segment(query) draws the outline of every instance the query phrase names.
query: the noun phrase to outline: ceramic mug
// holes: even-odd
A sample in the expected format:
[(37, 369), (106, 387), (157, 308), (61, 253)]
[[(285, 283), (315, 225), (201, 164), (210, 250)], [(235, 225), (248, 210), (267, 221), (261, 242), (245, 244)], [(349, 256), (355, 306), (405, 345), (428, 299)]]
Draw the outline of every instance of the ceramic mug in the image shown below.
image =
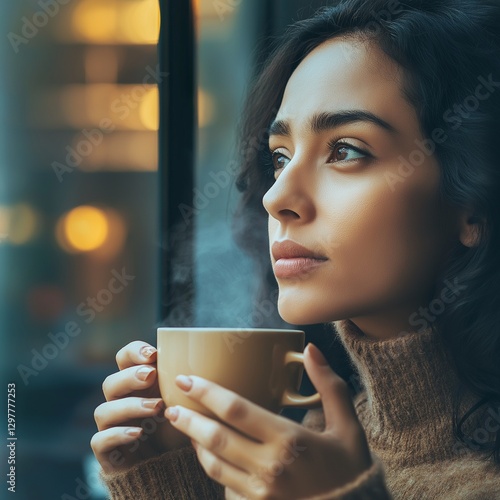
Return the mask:
[(321, 405), (320, 395), (316, 393), (310, 396), (303, 396), (298, 392), (303, 374), (303, 354), (305, 335), (303, 331), (293, 330), (253, 328), (186, 328), (167, 327), (158, 329), (157, 336), (158, 356), (157, 363), (159, 387), (163, 400), (167, 406), (181, 405), (215, 418), (211, 412), (185, 395), (175, 384), (175, 377), (180, 374), (200, 376), (216, 383), (275, 413), (286, 407), (314, 408)]

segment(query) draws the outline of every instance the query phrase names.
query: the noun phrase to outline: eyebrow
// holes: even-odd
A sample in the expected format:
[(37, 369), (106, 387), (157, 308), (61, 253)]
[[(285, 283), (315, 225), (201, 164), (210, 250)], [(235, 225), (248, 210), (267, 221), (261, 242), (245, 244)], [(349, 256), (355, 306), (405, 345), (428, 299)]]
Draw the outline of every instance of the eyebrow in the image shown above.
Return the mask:
[[(359, 122), (366, 122), (374, 124), (393, 135), (398, 135), (399, 131), (389, 123), (378, 116), (368, 111), (358, 110), (346, 110), (334, 113), (326, 112), (313, 115), (309, 121), (309, 129), (316, 134), (347, 124)], [(285, 120), (275, 120), (268, 129), (269, 136), (278, 135), (287, 137), (291, 137), (291, 125)]]

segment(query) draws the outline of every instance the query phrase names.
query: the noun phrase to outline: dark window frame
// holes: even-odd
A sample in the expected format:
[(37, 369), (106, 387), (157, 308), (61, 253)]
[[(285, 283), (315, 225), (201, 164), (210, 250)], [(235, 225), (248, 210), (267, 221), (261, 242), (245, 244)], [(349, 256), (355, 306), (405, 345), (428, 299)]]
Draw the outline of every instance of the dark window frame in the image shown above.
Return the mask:
[(159, 41), (159, 57), (160, 71), (168, 76), (162, 80), (159, 86), (160, 102), (159, 147), (159, 174), (160, 246), (159, 311), (160, 321), (169, 316), (176, 297), (182, 297), (184, 318), (188, 325), (193, 316), (192, 277), (193, 271), (193, 244), (183, 245), (183, 261), (188, 275), (182, 283), (177, 283), (173, 280), (175, 263), (173, 256), (176, 241), (181, 237), (183, 241), (193, 242), (193, 219), (186, 223), (179, 208), (182, 204), (192, 207), (193, 188), (195, 180), (196, 114), (196, 68), (194, 13), (191, 1), (181, 0), (160, 0), (161, 16), (162, 20)]

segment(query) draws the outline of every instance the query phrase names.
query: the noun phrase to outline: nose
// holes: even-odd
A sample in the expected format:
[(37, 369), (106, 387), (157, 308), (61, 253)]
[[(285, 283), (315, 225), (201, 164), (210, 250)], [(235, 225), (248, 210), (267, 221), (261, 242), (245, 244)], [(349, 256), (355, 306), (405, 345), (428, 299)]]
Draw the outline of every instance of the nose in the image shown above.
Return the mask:
[(305, 168), (292, 160), (283, 170), (275, 182), (263, 197), (263, 205), (269, 215), (283, 223), (288, 222), (302, 223), (310, 221), (314, 218), (315, 210), (311, 191), (313, 183), (312, 176), (308, 176)]

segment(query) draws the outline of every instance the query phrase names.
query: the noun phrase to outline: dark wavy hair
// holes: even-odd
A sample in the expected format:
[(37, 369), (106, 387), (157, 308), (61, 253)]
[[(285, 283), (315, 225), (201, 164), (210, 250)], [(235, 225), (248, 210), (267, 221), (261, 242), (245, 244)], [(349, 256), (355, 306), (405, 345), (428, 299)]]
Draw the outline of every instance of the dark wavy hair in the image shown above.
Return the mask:
[[(320, 9), (313, 17), (294, 23), (274, 44), (270, 56), (263, 62), (250, 88), (240, 126), (241, 170), (237, 179), (237, 187), (242, 193), (236, 236), (243, 243), (247, 234), (255, 235), (251, 248), (269, 287), (276, 286), (269, 261), (266, 223), (267, 215), (262, 205), (262, 197), (274, 181), (266, 174), (269, 158), (267, 129), (277, 114), (288, 79), (301, 61), (318, 45), (334, 37), (353, 37), (375, 43), (404, 70), (403, 90), (405, 97), (417, 112), (423, 137), (431, 138), (436, 129), (444, 130), (448, 139), (435, 145), (435, 153), (441, 168), (441, 191), (443, 198), (455, 206), (469, 209), (472, 213), (470, 222), (477, 224), (480, 243), (471, 249), (457, 242), (441, 275), (436, 277), (435, 298), (443, 290), (446, 280), (461, 284), (462, 289), (456, 301), (448, 305), (431, 325), (440, 336), (461, 383), (461, 389), (455, 397), (453, 431), (460, 441), (488, 455), (500, 464), (500, 431), (493, 433), (487, 443), (463, 432), (471, 416), (494, 406), (500, 408), (500, 208), (500, 3), (492, 0), (345, 0), (337, 5)], [(464, 408), (464, 388), (480, 400), (471, 408)], [(483, 91), (480, 99), (477, 94), (480, 83)]]

